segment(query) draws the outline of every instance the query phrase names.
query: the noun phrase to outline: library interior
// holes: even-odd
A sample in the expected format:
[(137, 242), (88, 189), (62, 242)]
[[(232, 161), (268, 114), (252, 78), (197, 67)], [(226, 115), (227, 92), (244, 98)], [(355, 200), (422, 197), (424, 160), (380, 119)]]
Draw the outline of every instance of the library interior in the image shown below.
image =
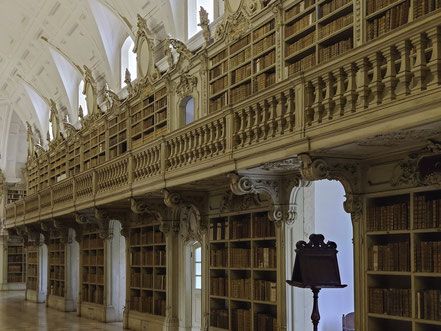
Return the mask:
[[(0, 2), (0, 330), (17, 330), (260, 331), (316, 331), (313, 292), (318, 287), (319, 331), (441, 331), (441, 0), (24, 0)], [(305, 279), (326, 279), (334, 277), (346, 287), (314, 285)], [(300, 254), (306, 248), (314, 251), (315, 257)], [(333, 250), (331, 264), (323, 256)]]

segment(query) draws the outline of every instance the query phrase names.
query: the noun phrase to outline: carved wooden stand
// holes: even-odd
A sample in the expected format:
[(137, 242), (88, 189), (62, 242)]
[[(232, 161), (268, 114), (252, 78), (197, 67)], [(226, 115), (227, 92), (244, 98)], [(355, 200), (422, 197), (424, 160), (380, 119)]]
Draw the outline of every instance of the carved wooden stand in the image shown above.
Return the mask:
[(318, 303), (318, 293), (319, 293), (321, 289), (320, 288), (312, 287), (311, 289), (313, 293), (313, 310), (311, 315), (311, 319), (313, 324), (313, 331), (318, 331), (318, 326), (320, 318)]

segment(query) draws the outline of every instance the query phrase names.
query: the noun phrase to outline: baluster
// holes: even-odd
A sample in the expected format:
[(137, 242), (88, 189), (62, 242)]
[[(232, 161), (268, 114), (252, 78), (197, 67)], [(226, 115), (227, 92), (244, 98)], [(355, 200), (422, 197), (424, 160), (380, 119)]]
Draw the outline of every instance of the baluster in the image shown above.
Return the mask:
[(247, 111), (248, 115), (247, 135), (248, 144), (251, 145), (253, 141), (255, 138), (255, 134), (254, 129), (256, 121), (255, 114), (254, 110), (252, 106), (249, 106)]
[(214, 144), (216, 152), (216, 156), (217, 155), (219, 154), (221, 150), (220, 140), (221, 132), (219, 119), (214, 122), (215, 130), (215, 135)]
[(386, 58), (387, 63), (387, 67), (385, 76), (383, 80), (384, 82), (384, 90), (383, 99), (387, 101), (391, 101), (396, 99), (395, 89), (398, 82), (396, 75), (396, 65), (395, 61), (396, 61), (397, 54), (396, 50), (394, 46), (388, 46), (383, 52)]
[(304, 99), (305, 103), (305, 120), (306, 124), (311, 125), (314, 120), (314, 111), (312, 107), (315, 97), (315, 89), (311, 81), (308, 81), (305, 85), (304, 87), (305, 95)]
[(410, 39), (414, 47), (415, 51), (415, 61), (414, 65), (411, 70), (413, 74), (413, 79), (411, 83), (411, 90), (426, 90), (426, 76), (428, 72), (428, 67), (427, 69), (426, 62), (425, 50), (427, 43), (427, 38), (421, 33)]
[(263, 140), (266, 140), (268, 136), (269, 132), (269, 124), (270, 116), (269, 105), (267, 100), (264, 100), (263, 102), (262, 113), (262, 120), (263, 118), (262, 124), (263, 136)]
[[(335, 82), (336, 86), (335, 95), (333, 96), (333, 100), (335, 107), (335, 109), (333, 113), (340, 115), (338, 116), (343, 116), (344, 114), (344, 110), (346, 102), (346, 99), (344, 95), (345, 91), (345, 72), (343, 68), (340, 68), (335, 71), (334, 77), (335, 75)], [(349, 81), (349, 76), (348, 79)]]
[(410, 94), (410, 82), (412, 78), (412, 74), (410, 70), (410, 53), (411, 45), (409, 40), (404, 40), (397, 43), (397, 49), (400, 55), (401, 61), (400, 67), (399, 71), (397, 75), (398, 81), (395, 91), (396, 96), (398, 97)]
[(195, 138), (195, 156), (197, 160), (200, 160), (201, 158), (201, 142), (200, 131), (200, 127), (196, 128), (194, 132)]
[(238, 133), (238, 137), (240, 140), (240, 144), (242, 148), (245, 145), (246, 141), (246, 131), (247, 121), (246, 117), (247, 115), (244, 108), (239, 111), (240, 124), (240, 128)]
[(210, 155), (210, 132), (209, 127), (210, 126), (206, 125), (202, 128), (204, 129), (205, 136), (204, 140), (205, 138), (205, 158), (208, 158)]
[(224, 152), (226, 149), (226, 131), (227, 133), (226, 126), (226, 119), (225, 117), (220, 120), (221, 122), (221, 141), (222, 151)]
[(293, 131), (295, 127), (295, 96), (294, 89), (290, 89), (288, 92), (287, 109), (287, 118), (288, 128), (290, 132), (294, 132)]
[(441, 84), (441, 29), (439, 26), (431, 29), (427, 32), (428, 37), (431, 41), (432, 45), (432, 53), (431, 58), (427, 66), (430, 72), (430, 76), (427, 81), (427, 87), (430, 88), (435, 87)]
[(263, 110), (260, 104), (261, 103), (257, 103), (255, 109), (255, 114), (256, 119), (255, 124), (255, 129), (256, 143), (258, 143), (263, 133), (262, 125), (263, 119)]
[(334, 108), (335, 104), (333, 99), (334, 97), (334, 78), (331, 71), (330, 73), (325, 74), (323, 80), (323, 82), (325, 86), (325, 96), (322, 103), (323, 105), (323, 113), (322, 118), (332, 119), (333, 117)]
[(314, 87), (315, 85), (315, 97), (314, 101), (312, 105), (313, 115), (314, 120), (321, 122), (324, 114), (323, 103), (322, 105), (323, 97), (323, 81), (321, 77), (315, 77), (317, 78), (313, 78), (311, 82)]
[(169, 159), (169, 166), (172, 170), (175, 166), (176, 162), (175, 163), (176, 148), (175, 139), (173, 138), (168, 142), (169, 146), (169, 152), (170, 150)]
[(370, 93), (369, 86), (369, 79), (368, 75), (369, 67), (369, 63), (367, 57), (357, 61), (357, 66), (359, 70), (358, 70), (356, 78), (358, 99), (357, 100), (357, 108), (361, 108), (364, 109), (368, 107), (369, 101), (368, 101)]
[(369, 86), (371, 92), (369, 98), (369, 103), (378, 105), (382, 103), (382, 96), (384, 88), (384, 85), (382, 81), (381, 66), (383, 62), (383, 55), (379, 52), (375, 52), (375, 54), (371, 55), (369, 58), (370, 63), (372, 63), (372, 73), (373, 71), (372, 79)]
[(272, 138), (276, 135), (277, 131), (277, 125), (278, 109), (278, 105), (279, 101), (277, 100), (276, 96), (273, 96), (269, 104), (269, 130), (269, 134)]
[(278, 127), (278, 131), (280, 135), (283, 135), (285, 131), (287, 128), (287, 124), (288, 122), (286, 118), (287, 114), (287, 97), (286, 97), (284, 92), (280, 92), (280, 94), (278, 94), (279, 98), (280, 98), (278, 108), (280, 111), (278, 118), (279, 118), (277, 125)]

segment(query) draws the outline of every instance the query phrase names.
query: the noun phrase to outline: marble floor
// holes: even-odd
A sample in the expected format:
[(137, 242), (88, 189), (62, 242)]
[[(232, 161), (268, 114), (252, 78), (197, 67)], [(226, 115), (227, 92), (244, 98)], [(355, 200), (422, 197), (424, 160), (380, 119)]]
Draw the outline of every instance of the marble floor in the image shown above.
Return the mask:
[(7, 331), (73, 331), (98, 330), (123, 331), (122, 323), (102, 323), (84, 318), (79, 317), (74, 313), (66, 313), (57, 311), (46, 307), (45, 304), (38, 304), (31, 302), (24, 301), (24, 291), (11, 291), (7, 292), (0, 292), (0, 331)]

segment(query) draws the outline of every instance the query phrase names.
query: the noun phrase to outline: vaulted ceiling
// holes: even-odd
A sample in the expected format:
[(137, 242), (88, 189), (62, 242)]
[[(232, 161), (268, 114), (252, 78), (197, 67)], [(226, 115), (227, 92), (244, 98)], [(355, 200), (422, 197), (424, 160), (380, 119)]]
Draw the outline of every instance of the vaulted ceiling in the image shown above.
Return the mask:
[(61, 112), (69, 115), (70, 120), (73, 124), (78, 120), (77, 111), (78, 107), (77, 90), (82, 76), (77, 68), (86, 65), (91, 68), (95, 77), (106, 82), (112, 90), (120, 89), (120, 48), (125, 39), (136, 34), (137, 13), (145, 17), (151, 30), (156, 33), (159, 40), (168, 34), (183, 40), (185, 0), (22, 0), (18, 1), (0, 0), (0, 166), (9, 181), (17, 181), (20, 174), (19, 168), (23, 166), (26, 159), (26, 122), (30, 123), (39, 136), (45, 137), (48, 129), (48, 100), (53, 99)]

